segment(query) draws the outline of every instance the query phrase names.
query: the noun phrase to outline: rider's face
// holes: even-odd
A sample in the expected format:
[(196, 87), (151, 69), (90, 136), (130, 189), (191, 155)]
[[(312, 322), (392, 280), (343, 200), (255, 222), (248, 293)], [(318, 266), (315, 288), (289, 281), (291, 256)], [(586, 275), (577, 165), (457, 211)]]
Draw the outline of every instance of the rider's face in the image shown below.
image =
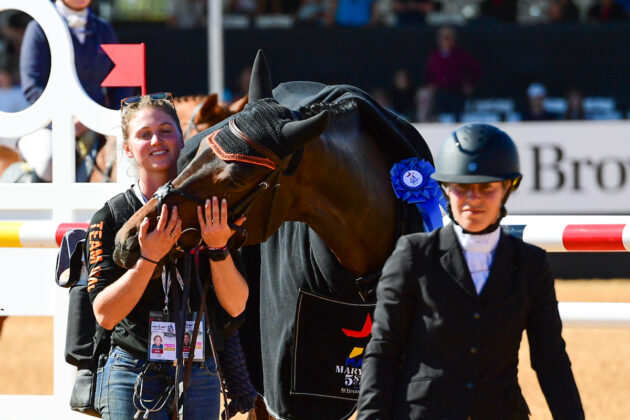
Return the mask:
[(149, 175), (153, 173), (160, 173), (172, 176), (176, 171), (176, 165), (183, 143), (175, 121), (172, 117), (160, 109), (147, 106), (137, 111), (129, 122), (128, 129), (128, 139), (125, 143), (124, 148), (127, 156), (136, 160), (140, 170), (140, 175)]
[(81, 11), (85, 9), (91, 5), (92, 1), (93, 0), (63, 0), (63, 3), (69, 8), (76, 11)]
[(461, 227), (470, 232), (477, 232), (481, 231), (496, 221), (499, 216), (503, 198), (506, 190), (506, 185), (502, 182), (492, 182), (490, 183), (464, 184), (453, 183), (448, 184), (446, 190), (450, 203), (454, 218)]

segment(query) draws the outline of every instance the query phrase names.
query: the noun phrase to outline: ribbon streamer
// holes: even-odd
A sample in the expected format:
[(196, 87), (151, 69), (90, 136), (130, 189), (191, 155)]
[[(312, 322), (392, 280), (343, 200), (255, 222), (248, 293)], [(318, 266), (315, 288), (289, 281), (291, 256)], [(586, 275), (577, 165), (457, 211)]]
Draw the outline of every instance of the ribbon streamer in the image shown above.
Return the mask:
[(437, 182), (429, 177), (435, 170), (430, 162), (415, 157), (406, 159), (394, 164), (390, 172), (392, 185), (396, 196), (406, 202), (412, 204), (416, 205), (422, 217), (424, 229), (427, 233), (442, 226), (442, 215), (440, 210), (440, 206), (446, 209), (446, 201)]

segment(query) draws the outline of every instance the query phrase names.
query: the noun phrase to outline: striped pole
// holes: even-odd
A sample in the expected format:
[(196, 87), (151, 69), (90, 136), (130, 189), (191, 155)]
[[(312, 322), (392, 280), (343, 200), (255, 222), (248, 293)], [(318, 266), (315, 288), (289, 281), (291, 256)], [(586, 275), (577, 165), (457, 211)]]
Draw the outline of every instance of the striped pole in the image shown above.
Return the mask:
[[(502, 227), (506, 232), (527, 242), (540, 247), (550, 252), (623, 252), (630, 251), (630, 217), (624, 216), (509, 216), (504, 219)], [(49, 221), (28, 221), (24, 222), (10, 221), (0, 221), (0, 247), (45, 248), (54, 248), (59, 246), (62, 238), (66, 231), (73, 228), (88, 229), (88, 223), (56, 223)]]
[(558, 308), (562, 321), (565, 326), (578, 327), (592, 327), (596, 328), (609, 327), (625, 328), (630, 327), (630, 303), (622, 302), (558, 302)]
[(584, 224), (548, 223), (543, 221), (527, 224), (502, 225), (504, 231), (529, 243), (540, 247), (550, 252), (622, 252), (630, 250), (630, 224)]
[(14, 222), (2, 221), (0, 224), (0, 247), (23, 248), (56, 248), (60, 246), (64, 234), (69, 230), (75, 228), (88, 229), (89, 223), (56, 223), (48, 221), (38, 221)]

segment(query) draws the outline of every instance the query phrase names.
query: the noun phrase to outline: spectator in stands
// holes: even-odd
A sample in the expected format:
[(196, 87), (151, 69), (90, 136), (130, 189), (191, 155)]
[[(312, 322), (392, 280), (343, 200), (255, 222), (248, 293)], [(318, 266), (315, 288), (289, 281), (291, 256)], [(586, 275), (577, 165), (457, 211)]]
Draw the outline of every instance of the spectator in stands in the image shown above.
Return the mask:
[(416, 88), (407, 69), (398, 69), (394, 74), (394, 80), (391, 88), (392, 108), (396, 113), (412, 121), (416, 118), (416, 102), (415, 98), (416, 92)]
[[(63, 18), (70, 30), (73, 45), (77, 75), (86, 93), (97, 103), (115, 109), (119, 108), (121, 99), (130, 95), (132, 91), (128, 88), (113, 88), (103, 89), (100, 85), (112, 68), (112, 63), (101, 48), (100, 44), (110, 44), (119, 42), (111, 25), (93, 14), (89, 7), (93, 0), (56, 0), (55, 5), (58, 12)], [(20, 63), (20, 72), (23, 91), (29, 103), (35, 103), (45, 89), (50, 72), (51, 54), (45, 34), (39, 24), (33, 20), (27, 26), (21, 48)], [(33, 168), (42, 180), (48, 182), (52, 181), (52, 146), (50, 133), (38, 133), (41, 135), (26, 136), (19, 140), (19, 148), (23, 157)], [(88, 129), (78, 121), (75, 124), (75, 134), (80, 137)]]
[(556, 119), (556, 115), (544, 109), (544, 102), (547, 95), (547, 91), (545, 87), (542, 83), (535, 82), (530, 85), (527, 90), (528, 102), (527, 101), (528, 106), (522, 116), (522, 121), (543, 121), (554, 120)]
[(300, 0), (300, 5), (296, 13), (296, 21), (301, 24), (316, 25), (328, 24), (330, 19), (327, 5), (325, 1), (321, 0)]
[(579, 19), (579, 10), (575, 3), (571, 0), (553, 0), (549, 5), (548, 11), (548, 15), (552, 23), (556, 23), (577, 22)]
[(371, 94), (378, 104), (388, 109), (392, 110), (392, 103), (390, 94), (387, 89), (380, 87), (376, 87), (371, 90)]
[(334, 22), (336, 25), (348, 27), (355, 27), (368, 25), (376, 22), (375, 5), (377, 0), (331, 0), (331, 8), (334, 12)]
[(0, 41), (2, 45), (0, 48), (0, 65), (10, 71), (12, 74), (18, 70), (18, 59), (22, 41), (27, 24), (32, 18), (27, 14), (16, 10), (4, 11), (0, 16)]
[(416, 113), (416, 122), (431, 122), (435, 121), (433, 110), (434, 94), (434, 90), (430, 88), (424, 87), (417, 90), (415, 97), (417, 115)]
[(226, 10), (229, 13), (242, 15), (253, 16), (259, 13), (259, 3), (255, 0), (229, 0)]
[(207, 6), (208, 2), (205, 0), (172, 0), (168, 3), (170, 8), (170, 16), (168, 24), (173, 27), (183, 29), (188, 29), (205, 26), (207, 13)]
[(581, 120), (585, 119), (585, 112), (583, 104), (583, 99), (584, 99), (582, 91), (575, 87), (571, 87), (568, 91), (565, 97), (566, 99), (567, 107), (566, 112), (564, 118), (568, 120)]
[(589, 8), (588, 15), (588, 20), (592, 22), (608, 22), (626, 20), (628, 15), (621, 4), (614, 0), (601, 0)]
[(29, 104), (23, 94), (20, 87), (14, 83), (12, 74), (6, 69), (0, 67), (0, 111), (7, 112), (16, 112), (27, 108)]
[(399, 25), (420, 25), (425, 23), (426, 17), (430, 13), (441, 10), (442, 5), (440, 2), (432, 0), (393, 0), (392, 8), (396, 16), (396, 23)]
[(482, 0), (480, 7), (482, 18), (489, 18), (493, 20), (502, 22), (515, 23), (517, 19), (517, 0)]
[(298, 10), (300, 6), (300, 0), (258, 0), (261, 8), (260, 12), (263, 14), (273, 14), (294, 15)]
[(393, 84), (391, 88), (391, 95), (392, 108), (396, 113), (410, 121), (414, 120), (416, 116), (415, 101), (416, 88), (407, 69), (401, 68), (394, 73)]
[(453, 113), (458, 120), (463, 110), (465, 101), (473, 95), (475, 85), (480, 77), (481, 71), (478, 61), (466, 51), (457, 45), (457, 35), (453, 27), (440, 27), (437, 32), (437, 49), (431, 53), (425, 70), (424, 79), (426, 87), (434, 91), (434, 98), (433, 109), (436, 114), (445, 113)]

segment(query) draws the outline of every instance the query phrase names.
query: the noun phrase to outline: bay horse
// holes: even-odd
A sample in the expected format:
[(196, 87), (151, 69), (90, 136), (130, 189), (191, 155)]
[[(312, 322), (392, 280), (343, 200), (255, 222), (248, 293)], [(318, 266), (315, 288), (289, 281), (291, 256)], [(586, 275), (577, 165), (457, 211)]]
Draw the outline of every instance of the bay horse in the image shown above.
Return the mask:
[[(229, 104), (219, 101), (216, 92), (209, 95), (190, 95), (173, 98), (177, 114), (180, 121), (184, 142), (198, 133), (216, 124), (230, 116), (242, 110), (247, 102), (247, 95)], [(103, 138), (95, 145), (96, 149), (85, 158), (94, 160), (90, 164), (93, 168), (89, 175), (89, 182), (116, 182), (116, 143), (115, 138)]]
[[(233, 221), (245, 214), (247, 219), (243, 226), (247, 233), (242, 252), (246, 261), (250, 293), (247, 314), (255, 320), (242, 336), (252, 379), (264, 399), (264, 404), (274, 417), (289, 417), (302, 419), (347, 418), (354, 409), (355, 401), (290, 395), (291, 363), (290, 349), (295, 331), (296, 303), (300, 289), (326, 297), (350, 299), (359, 303), (357, 280), (376, 277), (401, 233), (420, 230), (422, 221), (415, 209), (398, 201), (393, 192), (389, 172), (395, 160), (418, 156), (432, 162), (430, 151), (419, 133), (409, 124), (383, 108), (361, 90), (348, 86), (328, 87), (314, 82), (294, 82), (281, 84), (272, 92), (270, 75), (264, 55), (259, 51), (253, 66), (249, 91), (249, 104), (239, 113), (188, 141), (180, 158), (183, 168), (175, 180), (165, 186), (126, 222), (116, 235), (114, 257), (117, 264), (127, 268), (133, 266), (139, 257), (138, 229), (143, 219), (148, 216), (154, 229), (160, 204), (177, 205), (183, 228), (190, 230), (180, 238), (179, 246), (186, 249), (200, 243), (196, 207), (211, 196), (226, 197), (230, 211), (229, 220)], [(162, 263), (155, 269), (154, 278), (160, 275)], [(258, 419), (267, 416), (257, 409)], [(228, 245), (238, 246), (232, 238)]]

